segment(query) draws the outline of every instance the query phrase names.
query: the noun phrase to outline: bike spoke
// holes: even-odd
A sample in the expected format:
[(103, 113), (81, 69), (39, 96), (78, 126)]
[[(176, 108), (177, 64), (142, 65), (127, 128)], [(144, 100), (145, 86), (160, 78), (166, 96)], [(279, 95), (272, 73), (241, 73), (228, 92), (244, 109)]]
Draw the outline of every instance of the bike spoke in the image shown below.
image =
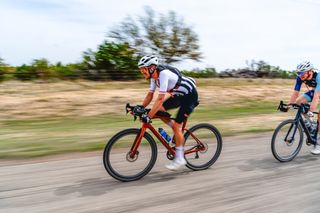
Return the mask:
[(277, 127), (277, 128), (274, 133), (272, 140), (271, 146), (274, 157), (278, 160), (282, 162), (290, 161), (291, 160), (297, 155), (301, 148), (302, 144), (303, 135), (302, 131), (301, 126), (296, 126), (295, 120), (288, 120), (283, 122)]
[(115, 178), (122, 181), (129, 181), (136, 180), (142, 177), (148, 173), (154, 165), (156, 158), (156, 145), (151, 136), (146, 137), (142, 137), (140, 144), (136, 148), (136, 150), (133, 154), (132, 149), (132, 145), (137, 138), (137, 136), (141, 132), (137, 129), (127, 129), (129, 130), (118, 133), (119, 136), (112, 138), (107, 145), (105, 150), (104, 157), (104, 161), (105, 167), (109, 174)]
[(187, 136), (185, 143), (185, 157), (188, 163), (187, 166), (195, 170), (205, 169), (212, 165), (216, 161), (220, 154), (222, 146), (222, 142), (220, 134), (217, 129), (210, 125), (206, 124), (201, 124), (190, 129), (192, 132), (191, 134), (187, 132), (186, 134)]

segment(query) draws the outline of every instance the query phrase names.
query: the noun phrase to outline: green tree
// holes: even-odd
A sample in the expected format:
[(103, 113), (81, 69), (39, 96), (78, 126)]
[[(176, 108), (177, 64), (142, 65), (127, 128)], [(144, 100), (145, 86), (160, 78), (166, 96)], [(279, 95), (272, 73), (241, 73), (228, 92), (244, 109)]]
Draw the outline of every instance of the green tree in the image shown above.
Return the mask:
[(50, 66), (50, 70), (51, 76), (61, 79), (68, 80), (72, 80), (76, 79), (80, 77), (80, 68), (79, 64), (70, 64), (64, 65), (60, 62), (59, 62), (54, 65)]
[(247, 69), (251, 71), (255, 71), (260, 73), (262, 77), (275, 78), (290, 78), (292, 77), (290, 72), (282, 69), (278, 66), (274, 66), (270, 65), (266, 62), (262, 60), (257, 61), (253, 60), (250, 61), (252, 62), (246, 61), (248, 67)]
[(193, 31), (191, 27), (186, 25), (183, 19), (177, 16), (177, 14), (173, 11), (168, 12), (166, 15), (158, 14), (150, 7), (145, 7), (145, 16), (141, 16), (136, 18), (128, 17), (111, 31), (109, 32), (109, 36), (117, 41), (124, 42), (128, 42), (131, 47), (135, 48), (140, 55), (151, 54), (155, 54), (163, 57), (166, 63), (178, 62), (185, 59), (200, 60), (201, 54), (199, 51), (198, 38), (197, 34)]
[(31, 68), (32, 67), (34, 71), (36, 76), (44, 79), (48, 79), (52, 74), (52, 73), (49, 67), (49, 61), (47, 59), (43, 58), (39, 59), (35, 59), (31, 64)]
[(84, 68), (83, 73), (84, 73), (84, 77), (93, 80), (108, 80), (106, 79), (115, 80), (123, 80), (136, 79), (140, 77), (140, 74), (137, 68), (137, 64), (139, 57), (135, 50), (131, 48), (127, 43), (117, 43), (105, 41), (99, 46), (97, 52), (95, 52), (89, 49), (88, 51), (84, 52), (82, 64)]
[(5, 74), (8, 70), (8, 66), (4, 61), (4, 59), (0, 58), (0, 81), (4, 80), (5, 76)]
[(24, 64), (21, 66), (16, 67), (16, 71), (15, 72), (14, 77), (20, 80), (30, 80), (34, 79), (38, 77), (37, 73), (35, 71), (34, 67), (33, 67), (29, 65)]

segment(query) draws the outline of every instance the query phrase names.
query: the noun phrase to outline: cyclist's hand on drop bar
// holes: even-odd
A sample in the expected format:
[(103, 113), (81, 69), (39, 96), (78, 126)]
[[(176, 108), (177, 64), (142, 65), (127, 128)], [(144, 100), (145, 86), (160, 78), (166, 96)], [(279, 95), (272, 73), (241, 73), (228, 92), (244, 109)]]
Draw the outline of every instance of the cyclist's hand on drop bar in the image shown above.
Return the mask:
[(143, 114), (141, 117), (142, 122), (145, 123), (151, 123), (152, 122), (150, 117), (147, 115)]

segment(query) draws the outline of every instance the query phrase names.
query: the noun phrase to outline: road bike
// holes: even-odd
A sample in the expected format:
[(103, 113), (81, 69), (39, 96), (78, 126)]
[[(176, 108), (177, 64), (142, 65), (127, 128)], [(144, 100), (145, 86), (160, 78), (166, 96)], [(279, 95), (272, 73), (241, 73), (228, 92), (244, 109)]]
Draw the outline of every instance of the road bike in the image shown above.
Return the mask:
[[(142, 106), (131, 106), (127, 103), (126, 108), (126, 112), (134, 116), (134, 121), (138, 117), (142, 124), (141, 128), (132, 128), (126, 129), (115, 134), (106, 144), (103, 155), (103, 160), (106, 171), (115, 179), (126, 182), (140, 179), (149, 173), (155, 164), (158, 152), (155, 140), (147, 130), (150, 130), (165, 148), (166, 156), (169, 160), (173, 160), (175, 155), (175, 142), (168, 143), (154, 127), (151, 123), (143, 123), (141, 119), (143, 115), (147, 115), (150, 109), (146, 109)], [(217, 128), (210, 124), (206, 123), (201, 123), (194, 126), (189, 129), (186, 127), (187, 123), (187, 117), (181, 126), (184, 134), (184, 156), (187, 162), (186, 166), (193, 170), (203, 170), (208, 168), (214, 164), (219, 157), (222, 149), (222, 138), (220, 133)], [(164, 117), (172, 119), (170, 113), (159, 111), (153, 119)]]
[[(271, 148), (273, 156), (280, 162), (287, 162), (293, 160), (298, 154), (301, 149), (303, 142), (304, 134), (307, 136), (306, 143), (308, 146), (317, 144), (318, 125), (318, 121), (314, 129), (307, 127), (306, 122), (310, 122), (308, 115), (304, 121), (302, 113), (303, 114), (307, 113), (310, 108), (310, 104), (300, 104), (302, 105), (295, 104), (286, 105), (281, 100), (278, 109), (283, 112), (287, 112), (289, 108), (297, 110), (296, 114), (294, 119), (289, 119), (281, 122), (275, 130), (272, 137), (271, 144)], [(313, 112), (314, 114), (318, 114), (317, 112)]]

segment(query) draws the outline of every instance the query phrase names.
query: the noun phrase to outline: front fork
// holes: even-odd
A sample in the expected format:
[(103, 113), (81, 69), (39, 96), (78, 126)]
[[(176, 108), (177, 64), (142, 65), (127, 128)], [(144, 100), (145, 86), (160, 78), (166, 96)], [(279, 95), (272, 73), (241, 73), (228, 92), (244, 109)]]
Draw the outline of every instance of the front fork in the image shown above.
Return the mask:
[(140, 144), (143, 136), (144, 136), (146, 129), (145, 123), (140, 130), (139, 134), (137, 134), (136, 139), (135, 137), (134, 143), (133, 143), (129, 153), (128, 152), (129, 159), (133, 159), (140, 153), (137, 151)]

